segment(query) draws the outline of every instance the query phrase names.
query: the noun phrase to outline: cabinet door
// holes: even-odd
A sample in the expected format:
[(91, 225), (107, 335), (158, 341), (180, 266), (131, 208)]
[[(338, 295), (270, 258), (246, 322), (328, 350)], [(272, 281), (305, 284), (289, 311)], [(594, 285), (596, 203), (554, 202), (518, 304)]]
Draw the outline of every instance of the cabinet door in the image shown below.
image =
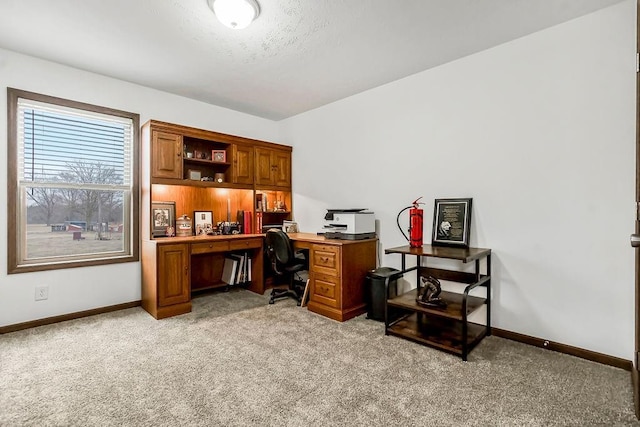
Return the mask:
[(274, 185), (274, 175), (273, 170), (274, 166), (272, 160), (272, 150), (264, 148), (255, 148), (256, 170), (256, 174), (255, 179), (256, 185)]
[(254, 171), (253, 158), (253, 147), (249, 147), (234, 145), (232, 150), (233, 154), (233, 167), (232, 171), (234, 183), (243, 184), (253, 184)]
[(188, 302), (190, 300), (189, 277), (189, 253), (187, 244), (172, 244), (168, 245), (159, 245), (158, 250), (158, 306), (167, 306), (175, 304)]
[(157, 131), (153, 131), (152, 144), (152, 177), (159, 178), (167, 178), (182, 179), (182, 149), (183, 141), (181, 135), (166, 133)]
[(287, 187), (291, 187), (291, 153), (286, 151), (274, 150), (272, 158), (274, 163), (274, 183), (276, 186)]

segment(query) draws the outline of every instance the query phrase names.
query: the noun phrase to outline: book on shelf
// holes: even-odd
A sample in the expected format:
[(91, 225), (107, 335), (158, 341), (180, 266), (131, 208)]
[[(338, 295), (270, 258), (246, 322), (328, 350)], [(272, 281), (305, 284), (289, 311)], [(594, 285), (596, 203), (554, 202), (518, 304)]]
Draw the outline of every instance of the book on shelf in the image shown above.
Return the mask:
[(253, 232), (253, 225), (252, 212), (250, 211), (245, 211), (244, 214), (244, 219), (243, 230), (244, 234), (252, 234)]
[(263, 223), (263, 212), (256, 212), (256, 233), (262, 233)]
[(245, 282), (244, 271), (245, 258), (244, 254), (236, 254), (235, 256), (238, 260), (237, 272), (236, 276), (236, 280), (235, 285), (242, 284)]
[(229, 285), (233, 285), (235, 284), (238, 260), (235, 258), (230, 256), (226, 256), (224, 261), (222, 277), (222, 280)]
[(251, 271), (252, 260), (249, 252), (244, 252), (240, 253), (230, 253), (225, 256), (222, 275), (222, 280), (230, 286), (243, 285), (250, 283), (252, 274)]

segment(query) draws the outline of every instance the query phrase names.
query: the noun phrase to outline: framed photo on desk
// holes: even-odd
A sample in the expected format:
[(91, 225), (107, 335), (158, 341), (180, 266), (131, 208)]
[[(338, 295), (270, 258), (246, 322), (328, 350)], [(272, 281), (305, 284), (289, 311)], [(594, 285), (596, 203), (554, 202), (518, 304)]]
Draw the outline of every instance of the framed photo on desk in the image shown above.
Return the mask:
[(153, 201), (151, 208), (151, 237), (167, 237), (167, 227), (175, 228), (175, 202), (169, 202)]
[(194, 230), (196, 235), (205, 235), (213, 231), (213, 215), (212, 211), (194, 211)]

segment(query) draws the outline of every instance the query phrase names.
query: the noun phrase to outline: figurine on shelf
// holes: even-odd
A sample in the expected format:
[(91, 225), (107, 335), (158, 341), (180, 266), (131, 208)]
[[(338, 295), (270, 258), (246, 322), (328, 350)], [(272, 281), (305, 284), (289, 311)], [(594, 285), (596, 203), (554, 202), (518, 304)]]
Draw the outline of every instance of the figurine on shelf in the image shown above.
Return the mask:
[(430, 277), (420, 277), (423, 286), (420, 290), (416, 299), (417, 303), (422, 306), (429, 307), (445, 308), (447, 304), (441, 297), (440, 299), (441, 287), (440, 282), (436, 278)]

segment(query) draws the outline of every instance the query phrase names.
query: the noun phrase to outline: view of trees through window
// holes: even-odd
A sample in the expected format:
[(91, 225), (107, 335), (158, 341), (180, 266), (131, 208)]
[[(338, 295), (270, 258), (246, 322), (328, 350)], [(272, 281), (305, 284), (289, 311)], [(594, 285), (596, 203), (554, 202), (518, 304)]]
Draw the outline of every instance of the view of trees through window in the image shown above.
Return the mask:
[(23, 234), (23, 257), (25, 261), (47, 258), (85, 256), (89, 254), (122, 253), (126, 251), (128, 242), (125, 231), (130, 227), (132, 120), (21, 99), (18, 102), (18, 197)]

